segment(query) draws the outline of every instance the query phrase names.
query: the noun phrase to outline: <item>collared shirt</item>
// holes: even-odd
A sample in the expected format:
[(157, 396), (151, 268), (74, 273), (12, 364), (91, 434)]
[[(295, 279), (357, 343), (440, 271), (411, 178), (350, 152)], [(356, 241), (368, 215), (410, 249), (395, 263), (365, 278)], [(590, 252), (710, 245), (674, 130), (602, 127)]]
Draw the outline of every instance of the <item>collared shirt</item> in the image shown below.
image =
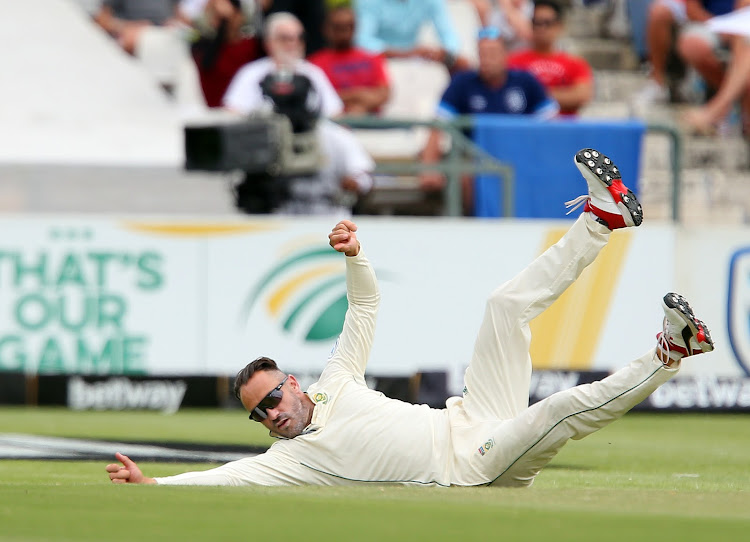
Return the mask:
[(546, 118), (556, 115), (559, 110), (557, 102), (548, 96), (542, 85), (531, 74), (522, 71), (508, 70), (505, 83), (497, 89), (487, 86), (476, 71), (468, 71), (457, 74), (446, 89), (438, 106), (437, 117), (447, 120), (457, 115), (474, 114), (515, 114), (540, 116)]
[[(346, 258), (347, 293), (349, 305), (342, 332), (319, 380), (306, 391), (315, 404), (311, 422), (302, 435), (274, 443), (267, 452), (254, 457), (234, 461), (213, 469), (155, 479), (159, 485), (300, 485), (304, 484), (333, 485), (367, 483), (391, 483), (413, 485), (447, 485), (464, 482), (464, 478), (453, 474), (455, 467), (448, 410), (432, 409), (425, 405), (415, 405), (389, 398), (366, 386), (364, 375), (373, 340), (380, 296), (374, 272), (362, 250), (357, 256)], [(475, 483), (484, 483), (487, 479), (477, 479)]]
[(460, 44), (459, 38), (449, 14), (444, 0), (359, 0), (354, 3), (357, 19), (356, 42), (358, 46), (375, 53), (380, 53), (388, 49), (399, 49), (406, 50), (414, 48), (419, 36), (421, 28), (426, 22), (432, 22), (443, 48), (454, 55), (459, 54)]

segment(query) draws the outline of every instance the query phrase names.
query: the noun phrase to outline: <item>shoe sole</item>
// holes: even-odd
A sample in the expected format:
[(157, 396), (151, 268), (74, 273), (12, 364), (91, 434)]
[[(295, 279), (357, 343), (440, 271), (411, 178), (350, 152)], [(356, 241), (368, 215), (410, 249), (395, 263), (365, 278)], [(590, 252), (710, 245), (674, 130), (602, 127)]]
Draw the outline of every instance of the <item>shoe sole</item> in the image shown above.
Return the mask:
[[(586, 180), (593, 182), (599, 182), (609, 189), (614, 182), (622, 179), (619, 169), (610, 158), (594, 149), (588, 148), (579, 151), (574, 158), (574, 163)], [(623, 185), (627, 193), (618, 193), (616, 197), (610, 194), (628, 226), (639, 226), (643, 220), (643, 214), (642, 207), (634, 193), (628, 188)]]
[[(708, 328), (705, 323), (697, 319), (692, 309), (686, 299), (681, 295), (674, 293), (667, 293), (663, 299), (663, 305), (665, 312), (668, 311), (677, 316), (686, 324), (682, 331), (682, 339), (686, 345), (691, 345), (690, 339), (693, 338), (697, 342), (704, 353), (714, 351), (714, 345)], [(701, 329), (704, 336), (703, 341), (698, 338)], [(689, 350), (693, 347), (688, 346)]]

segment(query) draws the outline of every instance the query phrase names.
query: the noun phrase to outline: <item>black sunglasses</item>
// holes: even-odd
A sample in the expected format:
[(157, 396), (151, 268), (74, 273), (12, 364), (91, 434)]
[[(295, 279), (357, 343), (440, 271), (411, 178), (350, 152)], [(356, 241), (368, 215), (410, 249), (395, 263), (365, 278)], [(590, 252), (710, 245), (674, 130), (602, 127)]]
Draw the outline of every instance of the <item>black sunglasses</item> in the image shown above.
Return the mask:
[(281, 389), (288, 378), (287, 375), (282, 381), (263, 398), (255, 408), (253, 408), (249, 416), (250, 419), (257, 422), (261, 422), (268, 418), (267, 409), (272, 408), (276, 408), (279, 404), (283, 397), (283, 393)]

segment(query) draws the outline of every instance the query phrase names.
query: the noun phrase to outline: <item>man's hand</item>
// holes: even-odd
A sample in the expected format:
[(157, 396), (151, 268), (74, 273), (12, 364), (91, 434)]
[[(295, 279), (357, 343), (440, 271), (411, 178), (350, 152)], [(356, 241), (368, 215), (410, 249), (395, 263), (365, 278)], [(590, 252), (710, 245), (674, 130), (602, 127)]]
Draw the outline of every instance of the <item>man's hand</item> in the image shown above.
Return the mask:
[(357, 225), (348, 220), (342, 220), (334, 227), (329, 235), (329, 244), (337, 251), (342, 252), (347, 256), (356, 256), (359, 252), (360, 246), (355, 233), (357, 230)]
[(153, 478), (145, 477), (134, 461), (119, 452), (114, 455), (122, 464), (110, 464), (105, 467), (112, 482), (118, 484), (130, 483), (135, 484), (155, 484), (156, 482)]

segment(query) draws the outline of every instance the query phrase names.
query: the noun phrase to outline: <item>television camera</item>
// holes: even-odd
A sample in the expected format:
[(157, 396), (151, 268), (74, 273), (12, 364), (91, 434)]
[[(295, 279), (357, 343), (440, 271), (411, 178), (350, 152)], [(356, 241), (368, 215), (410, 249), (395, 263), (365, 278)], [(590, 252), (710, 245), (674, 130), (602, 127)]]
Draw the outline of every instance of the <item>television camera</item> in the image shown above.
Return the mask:
[(245, 178), (234, 188), (237, 208), (249, 213), (269, 213), (288, 199), (288, 184), (290, 180), (316, 176), (323, 162), (316, 127), (320, 112), (320, 98), (309, 79), (303, 75), (278, 69), (266, 76), (260, 84), (267, 106), (249, 116), (220, 123), (187, 125), (184, 130), (186, 163), (185, 169), (191, 171), (227, 172), (242, 171)]

